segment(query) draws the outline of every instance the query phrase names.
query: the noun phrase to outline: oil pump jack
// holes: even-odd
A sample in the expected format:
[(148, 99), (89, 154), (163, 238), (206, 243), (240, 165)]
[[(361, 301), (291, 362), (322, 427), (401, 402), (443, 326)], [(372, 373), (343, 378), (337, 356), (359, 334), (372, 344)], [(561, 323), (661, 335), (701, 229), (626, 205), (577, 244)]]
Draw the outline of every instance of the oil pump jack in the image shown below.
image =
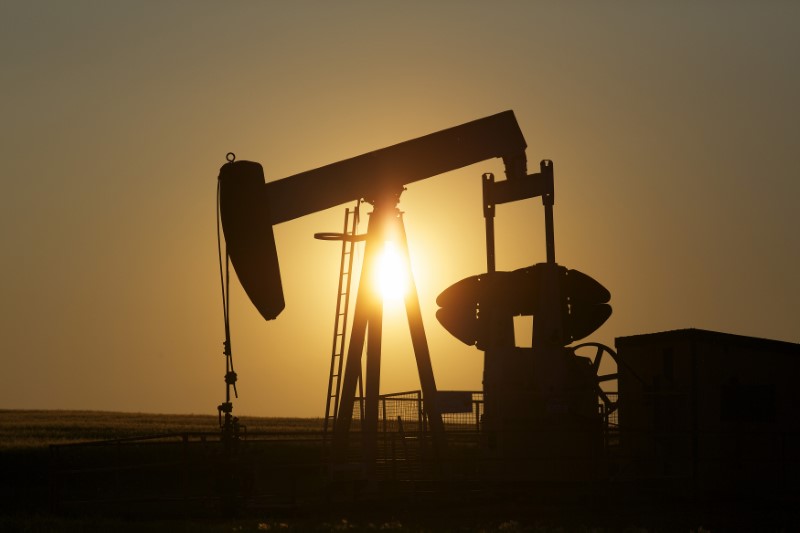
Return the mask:
[[(368, 226), (361, 279), (367, 279), (385, 239), (392, 234), (407, 262), (408, 246), (398, 203), (407, 184), (490, 159), (502, 158), (507, 179), (496, 182), (490, 173), (483, 176), (488, 273), (457, 282), (439, 296), (438, 320), (457, 338), (486, 352), (484, 378), (486, 401), (484, 426), (490, 430), (488, 448), (507, 456), (525, 445), (525, 440), (496, 438), (498, 434), (517, 425), (545, 420), (550, 414), (596, 411), (597, 397), (592, 379), (585, 363), (576, 373), (572, 359), (563, 347), (597, 329), (610, 315), (608, 291), (588, 276), (555, 264), (553, 228), (553, 164), (543, 160), (538, 173), (527, 174), (526, 143), (512, 110), (501, 113), (268, 183), (259, 162), (229, 160), (221, 168), (219, 176), (219, 205), (228, 256), (248, 297), (266, 320), (274, 320), (285, 307), (278, 257), (272, 226), (351, 201), (362, 200), (373, 205)], [(365, 415), (362, 426), (365, 461), (375, 459), (380, 371), (382, 303), (371, 295), (368, 283), (359, 285), (333, 442), (334, 459), (344, 460), (365, 343), (367, 348)], [(494, 271), (494, 209), (497, 204), (541, 196), (545, 209), (547, 262), (513, 272)], [(436, 451), (444, 447), (444, 427), (437, 400), (437, 391), (415, 286), (412, 278), (405, 302), (424, 401)], [(532, 349), (515, 348), (513, 334), (513, 315), (535, 315)], [(581, 392), (582, 402), (573, 401), (574, 391)], [(517, 383), (518, 371), (524, 371), (523, 383)]]

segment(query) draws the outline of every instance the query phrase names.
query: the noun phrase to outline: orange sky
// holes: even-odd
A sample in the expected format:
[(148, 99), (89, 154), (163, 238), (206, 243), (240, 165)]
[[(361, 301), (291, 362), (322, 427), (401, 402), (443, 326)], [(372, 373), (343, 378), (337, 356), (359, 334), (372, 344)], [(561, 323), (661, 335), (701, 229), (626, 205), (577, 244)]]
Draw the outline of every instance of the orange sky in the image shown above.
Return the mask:
[[(800, 5), (794, 2), (606, 3), (466, 2), (336, 3), (5, 1), (0, 4), (3, 184), (2, 337), (4, 369), (0, 377), (0, 408), (59, 408), (214, 414), (223, 397), (222, 316), (216, 255), (215, 181), (227, 151), (263, 164), (269, 181), (512, 108), (527, 140), (532, 170), (543, 157), (556, 162), (556, 260), (595, 277), (612, 292), (613, 316), (591, 339), (612, 345), (615, 337), (691, 326), (800, 343), (798, 210), (800, 95)], [(234, 412), (251, 415), (323, 416), (338, 270), (338, 245), (313, 240), (314, 232), (340, 230), (344, 205), (275, 227), (288, 307), (276, 322), (265, 323), (236, 286), (232, 293), (233, 344), (240, 396)], [(437, 382), (441, 389), (480, 389), (482, 354), (451, 337), (435, 322), (435, 296), (453, 282), (485, 270), (480, 173), (503, 170), (494, 160), (408, 186), (401, 200)], [(498, 269), (513, 269), (544, 260), (541, 201), (534, 200), (497, 209)], [(418, 389), (403, 315), (387, 310), (382, 391)]]

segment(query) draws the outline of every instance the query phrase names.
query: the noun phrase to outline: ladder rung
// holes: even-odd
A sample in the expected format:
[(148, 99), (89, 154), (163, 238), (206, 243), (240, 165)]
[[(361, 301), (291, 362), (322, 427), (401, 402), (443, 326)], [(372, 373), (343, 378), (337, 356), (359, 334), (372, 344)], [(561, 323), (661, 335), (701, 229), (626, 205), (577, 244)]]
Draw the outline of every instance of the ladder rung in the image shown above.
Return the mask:
[[(355, 242), (351, 240), (343, 240), (340, 268), (340, 291), (337, 298), (337, 312), (335, 319), (334, 345), (331, 356), (332, 364), (329, 379), (329, 388), (331, 392), (328, 397), (329, 401), (328, 411), (326, 415), (326, 420), (335, 420), (336, 416), (330, 413), (331, 407), (329, 400), (334, 399), (333, 408), (334, 413), (340, 396), (341, 372), (341, 364), (344, 353), (344, 344), (346, 331), (347, 305), (342, 303), (342, 297), (345, 297), (345, 301), (349, 300), (350, 286), (355, 249)], [(350, 236), (357, 236), (358, 208), (351, 209), (346, 209), (343, 235)], [(334, 370), (335, 366), (339, 368), (338, 372)], [(344, 323), (340, 320), (344, 316)], [(335, 362), (339, 358), (338, 366)], [(346, 285), (343, 280), (347, 280)]]

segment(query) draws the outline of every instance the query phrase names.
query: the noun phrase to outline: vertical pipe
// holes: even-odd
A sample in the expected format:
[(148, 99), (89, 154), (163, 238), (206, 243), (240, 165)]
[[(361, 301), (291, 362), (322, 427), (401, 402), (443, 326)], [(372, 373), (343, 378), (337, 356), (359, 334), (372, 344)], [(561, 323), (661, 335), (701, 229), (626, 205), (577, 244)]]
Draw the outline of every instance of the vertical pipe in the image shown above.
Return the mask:
[(547, 263), (552, 264), (556, 263), (555, 258), (553, 220), (553, 209), (552, 205), (544, 205), (545, 219), (546, 243), (546, 257)]
[(545, 179), (547, 190), (542, 196), (542, 201), (544, 206), (545, 222), (546, 248), (547, 263), (554, 264), (555, 262), (554, 226), (553, 217), (554, 193), (553, 164), (551, 160), (543, 160), (540, 164), (541, 174)]
[(484, 173), (482, 177), (483, 203), (483, 208), (485, 220), (486, 232), (487, 268), (487, 272), (494, 273), (496, 268), (495, 257), (494, 221), (495, 211), (495, 205), (493, 199), (492, 191), (495, 180), (493, 173)]

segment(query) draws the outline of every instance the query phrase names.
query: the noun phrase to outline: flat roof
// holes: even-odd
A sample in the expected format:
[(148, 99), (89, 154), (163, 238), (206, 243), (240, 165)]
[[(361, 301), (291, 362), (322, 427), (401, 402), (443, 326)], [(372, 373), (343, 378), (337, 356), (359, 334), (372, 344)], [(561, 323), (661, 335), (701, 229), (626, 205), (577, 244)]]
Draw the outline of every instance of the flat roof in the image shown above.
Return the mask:
[(615, 344), (617, 348), (628, 345), (644, 345), (686, 341), (693, 342), (705, 342), (723, 344), (730, 344), (773, 352), (783, 352), (800, 354), (800, 344), (782, 341), (712, 331), (692, 328), (650, 333), (615, 338)]

